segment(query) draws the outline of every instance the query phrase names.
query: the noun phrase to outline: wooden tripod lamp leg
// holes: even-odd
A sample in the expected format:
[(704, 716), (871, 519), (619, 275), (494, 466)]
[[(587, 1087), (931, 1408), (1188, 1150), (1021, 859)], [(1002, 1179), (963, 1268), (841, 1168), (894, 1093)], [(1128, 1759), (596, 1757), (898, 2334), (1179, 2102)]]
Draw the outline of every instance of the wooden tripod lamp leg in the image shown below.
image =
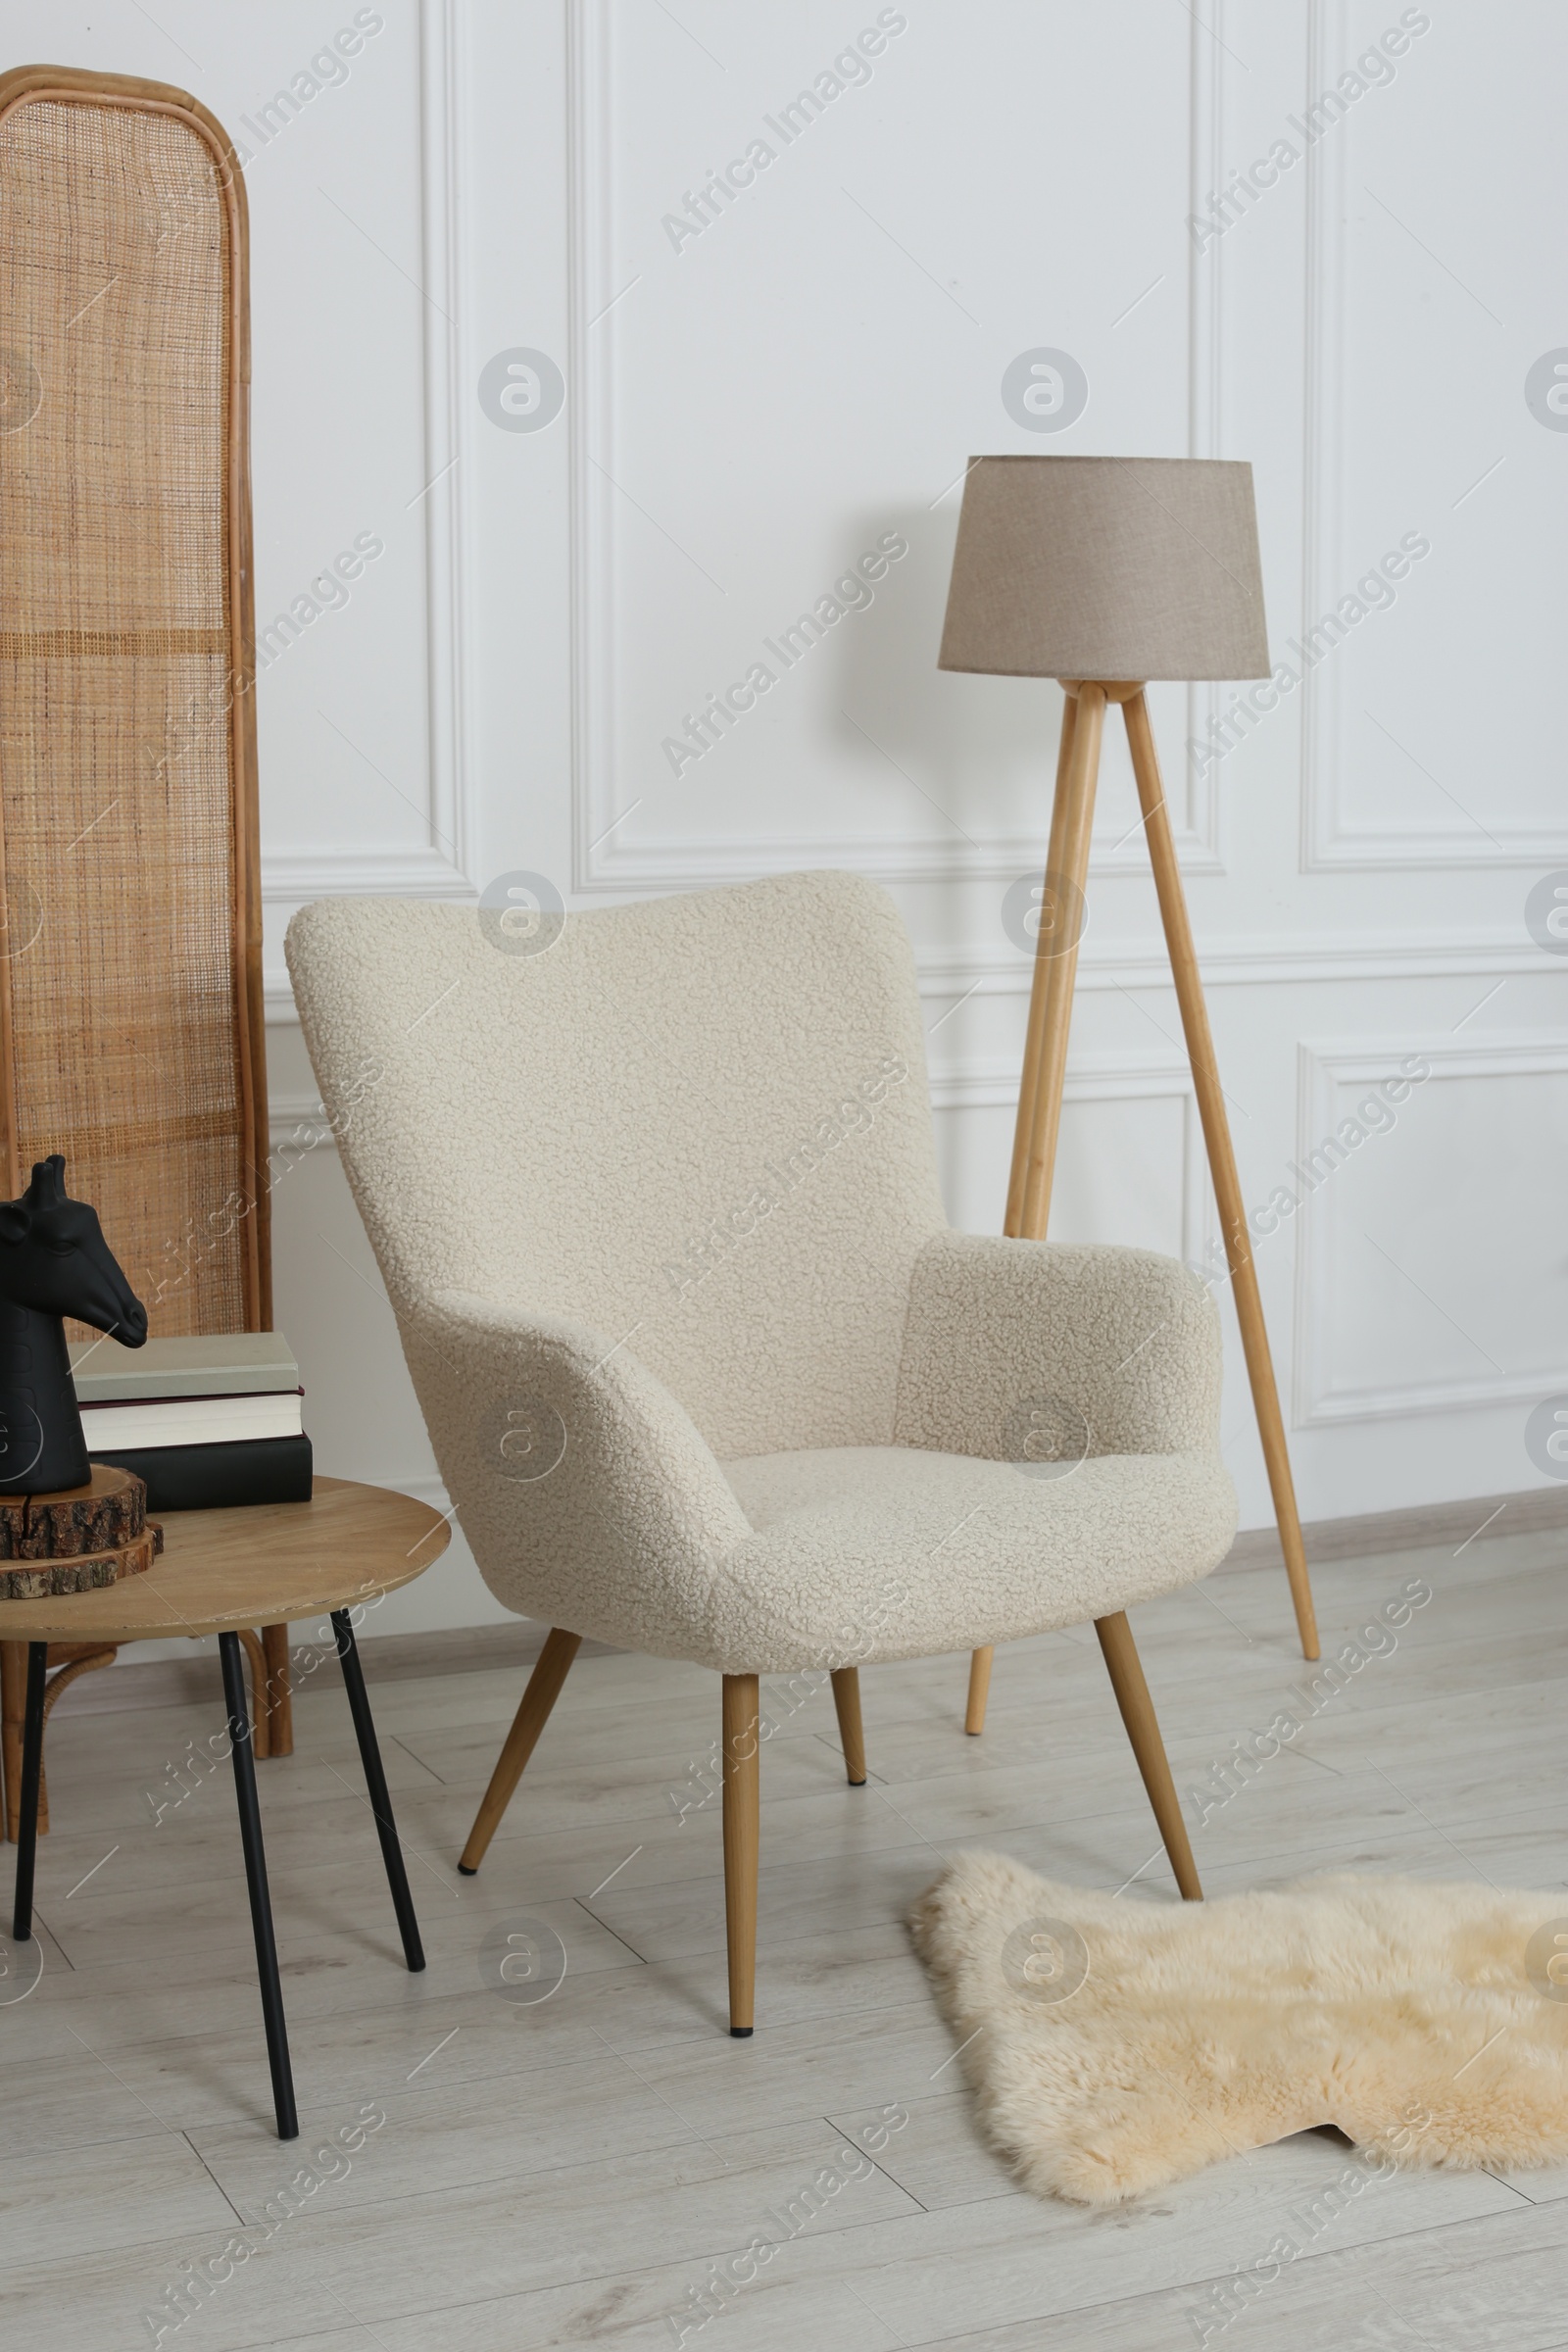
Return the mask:
[(1234, 1289), (1244, 1349), (1303, 1654), (1310, 1661), (1320, 1656), (1314, 1607), (1284, 1428), (1241, 1189), (1146, 698), (1141, 692), (1124, 702), (1123, 710), (1149, 848)]
[[(1022, 1194), (1016, 1233), (1020, 1238), (1045, 1239), (1059, 1124), (1078, 952), (1074, 915), (1085, 890), (1105, 704), (1104, 687), (1085, 682), (1078, 690), (1063, 781), (1066, 804), (1060, 818), (1058, 906), (1068, 929), (1050, 936), (1043, 916), (1036, 962), (1037, 985), (1044, 965), (1043, 1002), (1033, 1067)], [(1053, 891), (1048, 884), (1045, 911), (1052, 910)], [(1056, 840), (1057, 818), (1054, 812), (1053, 841)]]
[[(1065, 694), (1047, 867), (1047, 886), (1037, 943), (1004, 1229), (1009, 1238), (1043, 1239), (1046, 1235), (1058, 1132), (1077, 960), (1076, 910), (1085, 891), (1106, 696), (1102, 685), (1088, 682)], [(987, 1646), (972, 1652), (965, 1728), (972, 1737), (983, 1732), (994, 1652)]]
[[(1025, 1186), (1038, 1087), (1039, 1065), (1046, 1029), (1056, 944), (1044, 920), (1037, 939), (1004, 1234), (1009, 1237), (1021, 1236)], [(1078, 706), (1076, 697), (1064, 697), (1046, 871), (1049, 876), (1061, 873), (1065, 829), (1070, 798), (1068, 783)]]

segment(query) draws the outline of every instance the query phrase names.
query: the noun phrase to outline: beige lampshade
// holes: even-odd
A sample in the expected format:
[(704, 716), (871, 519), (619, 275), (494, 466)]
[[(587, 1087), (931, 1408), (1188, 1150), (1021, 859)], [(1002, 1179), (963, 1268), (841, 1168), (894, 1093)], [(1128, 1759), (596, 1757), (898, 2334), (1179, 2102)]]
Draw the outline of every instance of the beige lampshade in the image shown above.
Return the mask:
[(1267, 675), (1269, 668), (1251, 473), (1249, 463), (1079, 456), (1008, 455), (974, 458), (966, 479), (938, 665), (947, 670), (1117, 681), (1243, 679)]

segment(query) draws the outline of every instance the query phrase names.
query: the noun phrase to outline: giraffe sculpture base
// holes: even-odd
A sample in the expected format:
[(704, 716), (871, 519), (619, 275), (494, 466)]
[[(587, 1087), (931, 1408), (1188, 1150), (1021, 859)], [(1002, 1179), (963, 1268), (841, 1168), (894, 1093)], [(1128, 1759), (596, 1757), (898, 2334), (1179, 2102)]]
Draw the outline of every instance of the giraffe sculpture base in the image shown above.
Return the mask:
[(125, 1544), (100, 1552), (33, 1561), (24, 1565), (0, 1566), (0, 1600), (42, 1598), (103, 1589), (130, 1576), (146, 1573), (162, 1548), (162, 1529), (150, 1523), (142, 1535)]
[(0, 1496), (0, 1598), (37, 1598), (107, 1587), (126, 1576), (146, 1572), (162, 1547), (162, 1528), (146, 1519), (144, 1482), (132, 1473), (110, 1465), (94, 1464), (86, 1484), (50, 1494)]

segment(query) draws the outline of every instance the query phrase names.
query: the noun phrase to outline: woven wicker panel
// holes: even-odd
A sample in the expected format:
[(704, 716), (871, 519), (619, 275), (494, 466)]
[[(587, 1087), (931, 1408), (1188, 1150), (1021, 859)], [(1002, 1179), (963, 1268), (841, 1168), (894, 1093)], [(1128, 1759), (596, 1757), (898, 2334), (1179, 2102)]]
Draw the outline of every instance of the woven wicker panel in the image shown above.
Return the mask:
[(52, 1149), (65, 1152), (72, 1195), (91, 1201), (158, 1334), (237, 1331), (263, 1319), (251, 1216), (234, 1211), (255, 1195), (237, 909), (232, 545), (230, 536), (233, 218), (216, 158), (195, 125), (175, 113), (44, 96), (16, 105), (0, 123), (0, 828), (3, 835), (14, 1181)]

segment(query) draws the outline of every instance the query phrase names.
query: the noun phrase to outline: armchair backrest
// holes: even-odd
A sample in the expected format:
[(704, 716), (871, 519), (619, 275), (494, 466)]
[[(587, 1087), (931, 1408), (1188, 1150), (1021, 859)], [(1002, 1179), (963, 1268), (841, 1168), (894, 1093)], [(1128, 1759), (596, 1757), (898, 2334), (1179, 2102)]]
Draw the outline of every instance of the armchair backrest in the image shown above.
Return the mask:
[(288, 956), (308, 1045), (353, 1189), (395, 1307), (451, 1288), (575, 1318), (627, 1347), (668, 1386), (720, 1457), (805, 1446), (890, 1444), (909, 1273), (923, 1242), (943, 1227), (912, 958), (898, 909), (882, 890), (843, 873), (813, 872), (538, 922), (518, 935), (491, 910), (416, 902), (337, 899), (305, 907), (289, 926)]

